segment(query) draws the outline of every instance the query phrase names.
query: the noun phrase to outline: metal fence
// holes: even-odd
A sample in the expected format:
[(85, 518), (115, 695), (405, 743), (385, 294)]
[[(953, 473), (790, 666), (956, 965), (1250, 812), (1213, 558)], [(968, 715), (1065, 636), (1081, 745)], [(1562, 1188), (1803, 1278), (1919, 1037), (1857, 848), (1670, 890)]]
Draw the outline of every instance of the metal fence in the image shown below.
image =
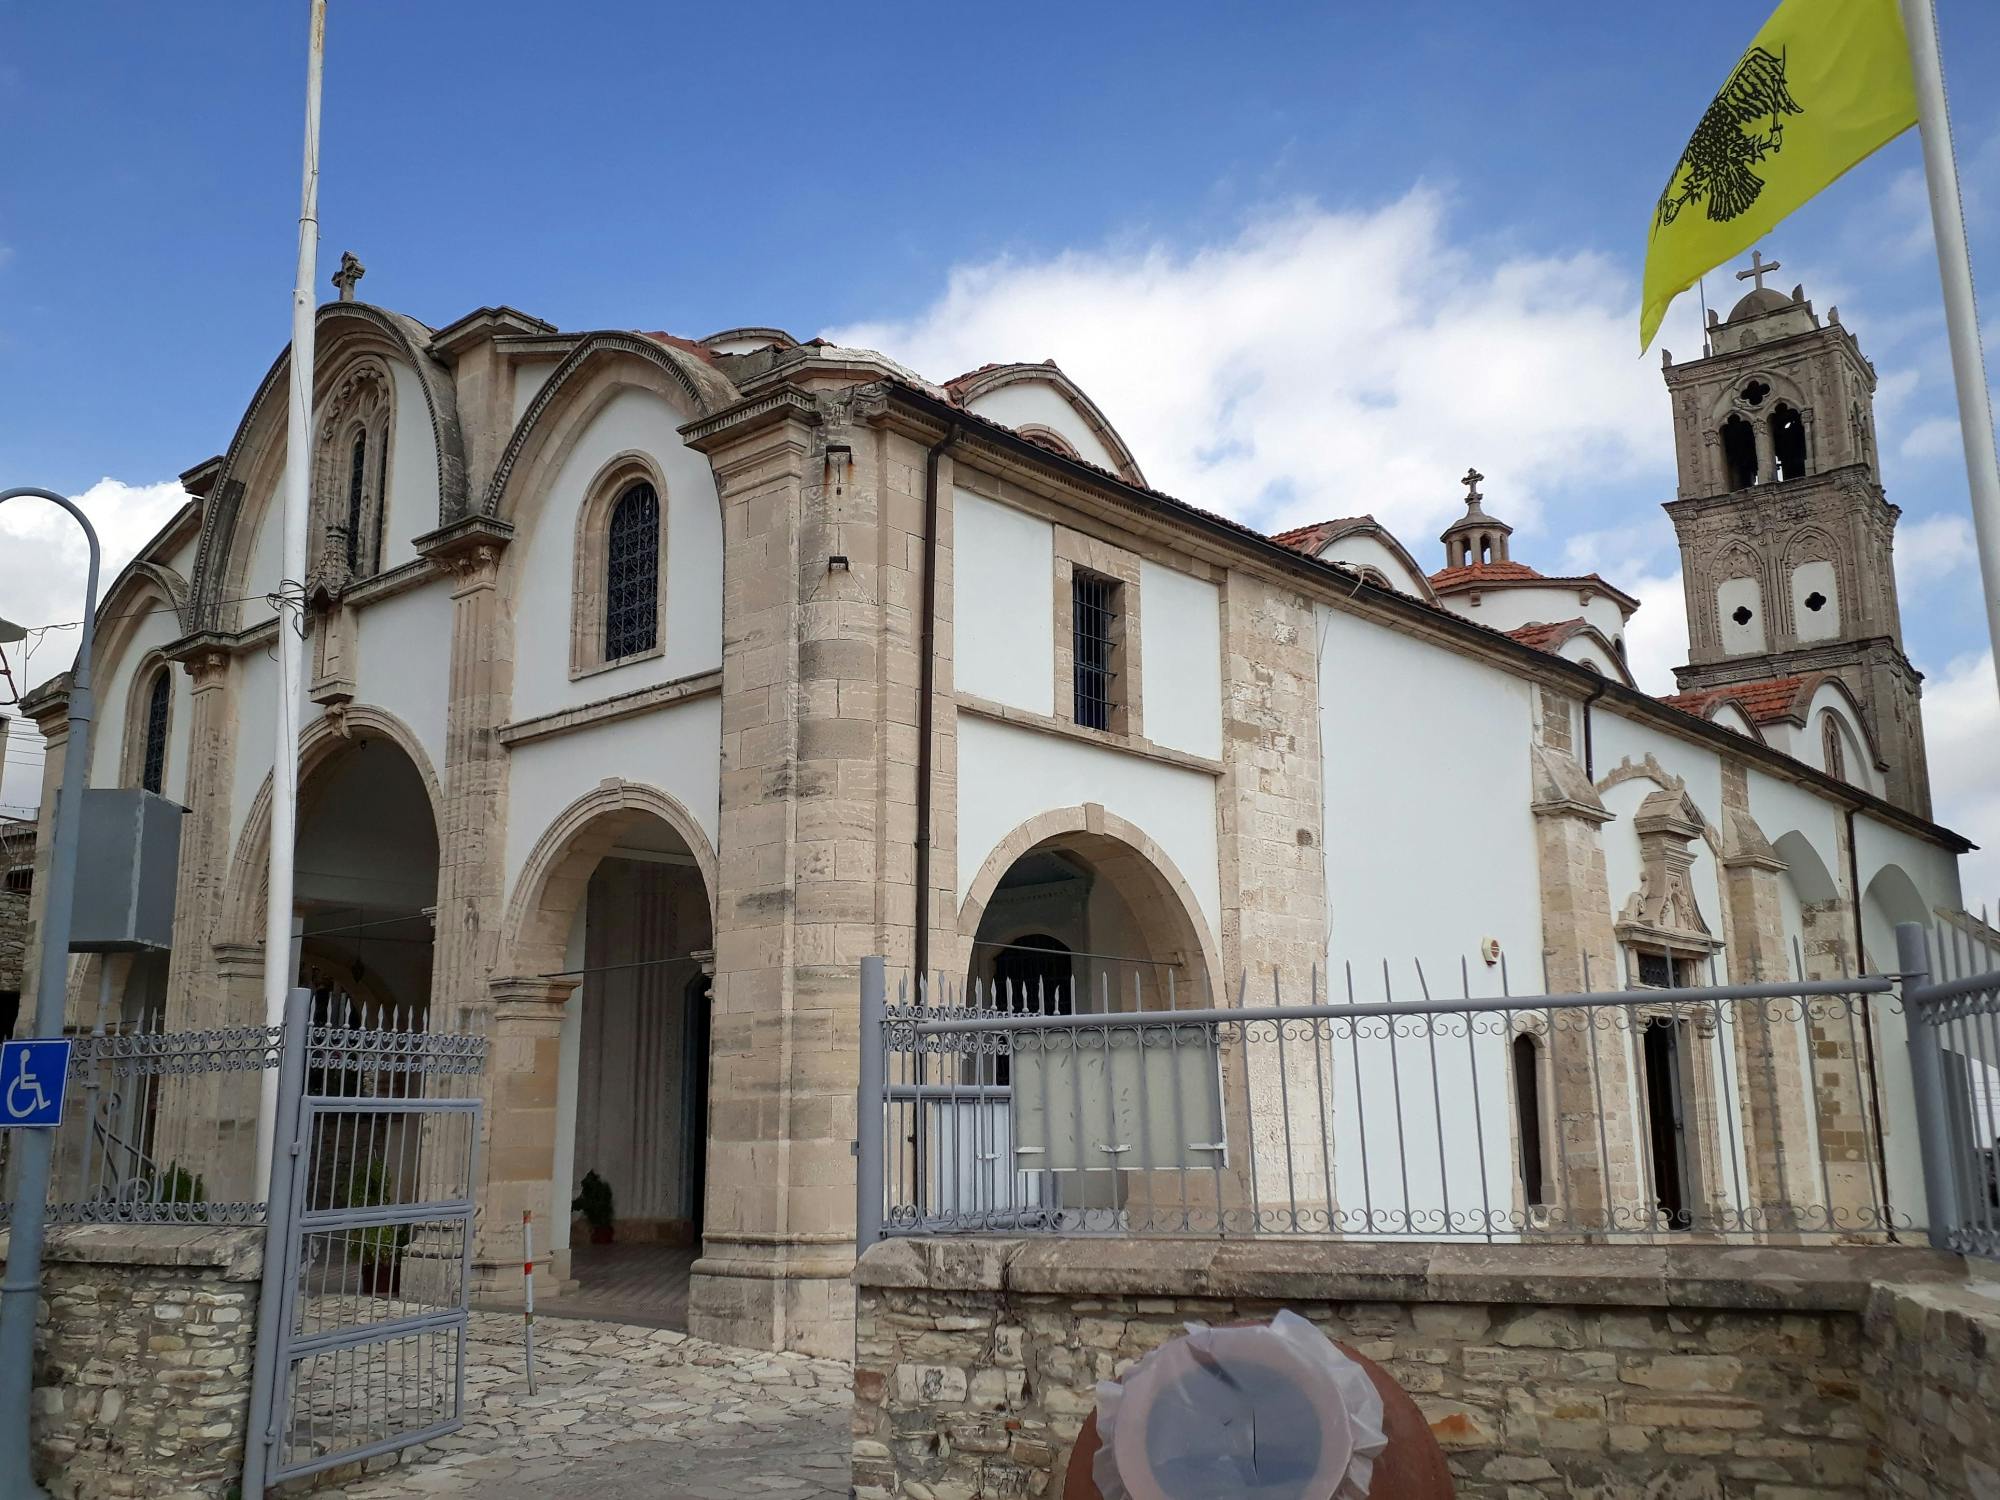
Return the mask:
[(288, 1050), (279, 1087), (271, 1220), (243, 1491), (260, 1496), (265, 1487), (400, 1449), (454, 1430), (463, 1421), (477, 1150), (481, 1117), (479, 1081), (488, 1048), (484, 1036), (413, 1029), (409, 1015), (356, 1013), (319, 1002), (319, 1020), (308, 1025), (308, 996), (300, 991), (287, 1028), (306, 1042)]
[(1904, 971), (1910, 1026), (1910, 1059), (1922, 1138), (1925, 1192), (1931, 1208), (1933, 1244), (1967, 1254), (2000, 1259), (2000, 934), (1982, 920), (1963, 919), (1927, 931), (1915, 926), (1898, 927), (1899, 967)]
[(1875, 1061), (1882, 1023), (1901, 1009), (1890, 977), (1797, 980), (1751, 986), (1666, 986), (1587, 994), (1476, 998), (1365, 998), (1344, 982), (1341, 999), (1238, 992), (1233, 1007), (1174, 1009), (1164, 988), (1086, 994), (979, 984), (900, 987), (891, 1004), (881, 962), (863, 965), (858, 1215), (864, 1242), (884, 1234), (1068, 1233), (1454, 1239), (1886, 1236), (1914, 1228), (1912, 1210), (1891, 1200)]
[[(155, 1023), (73, 1037), (65, 1109), (54, 1146), (48, 1220), (60, 1224), (114, 1223), (237, 1224), (261, 1222), (265, 1213), (263, 1185), (256, 1180), (254, 1122), (262, 1075), (277, 1068), (281, 1049), (280, 1027), (239, 1027), (200, 1031), (165, 1031)], [(0, 1133), (0, 1162), (8, 1172), (9, 1202), (0, 1205), (0, 1222), (11, 1217), (11, 1132)], [(232, 1112), (247, 1117), (251, 1128), (232, 1138), (222, 1120)]]

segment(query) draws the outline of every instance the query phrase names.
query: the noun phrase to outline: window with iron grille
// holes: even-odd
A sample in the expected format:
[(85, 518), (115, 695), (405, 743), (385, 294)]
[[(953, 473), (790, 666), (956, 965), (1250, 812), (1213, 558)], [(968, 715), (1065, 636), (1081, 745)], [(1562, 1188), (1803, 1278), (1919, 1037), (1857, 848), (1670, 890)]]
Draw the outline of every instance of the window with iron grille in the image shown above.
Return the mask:
[(362, 523), (367, 438), (366, 431), (356, 433), (352, 447), (347, 506), (347, 520), (345, 546), (346, 561), (351, 574), (356, 568), (359, 560)]
[(156, 793), (162, 792), (171, 696), (171, 670), (163, 666), (157, 670), (151, 684), (147, 706), (141, 767), (141, 784), (144, 789)]
[(1702, 965), (1699, 958), (1673, 955), (1658, 951), (1636, 950), (1632, 955), (1636, 969), (1636, 981), (1639, 986), (1654, 988), (1688, 988), (1702, 985)]
[(1072, 611), (1074, 691), (1073, 720), (1080, 727), (1110, 730), (1115, 700), (1114, 651), (1120, 587), (1115, 580), (1077, 568), (1072, 574)]
[(649, 483), (631, 484), (614, 505), (607, 529), (604, 652), (606, 662), (652, 650), (658, 638), (659, 505), (656, 491)]

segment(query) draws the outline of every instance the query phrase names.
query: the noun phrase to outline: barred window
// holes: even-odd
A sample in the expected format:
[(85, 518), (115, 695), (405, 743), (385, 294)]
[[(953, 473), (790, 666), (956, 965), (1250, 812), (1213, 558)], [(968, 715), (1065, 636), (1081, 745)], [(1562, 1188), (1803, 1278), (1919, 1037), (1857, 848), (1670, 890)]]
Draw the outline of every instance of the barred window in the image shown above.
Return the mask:
[(1101, 730), (1111, 729), (1115, 682), (1113, 664), (1120, 584), (1104, 576), (1078, 569), (1072, 572), (1072, 612), (1074, 692), (1073, 719), (1078, 726)]
[(363, 516), (367, 436), (365, 430), (355, 434), (352, 446), (348, 493), (345, 547), (346, 560), (350, 573), (358, 567)]
[(604, 656), (607, 662), (649, 651), (657, 643), (660, 518), (658, 496), (652, 485), (641, 481), (630, 486), (618, 499), (609, 518), (606, 553)]
[(147, 791), (161, 793), (163, 786), (171, 692), (171, 669), (163, 666), (157, 670), (150, 687), (145, 719), (143, 751), (141, 763), (141, 785)]

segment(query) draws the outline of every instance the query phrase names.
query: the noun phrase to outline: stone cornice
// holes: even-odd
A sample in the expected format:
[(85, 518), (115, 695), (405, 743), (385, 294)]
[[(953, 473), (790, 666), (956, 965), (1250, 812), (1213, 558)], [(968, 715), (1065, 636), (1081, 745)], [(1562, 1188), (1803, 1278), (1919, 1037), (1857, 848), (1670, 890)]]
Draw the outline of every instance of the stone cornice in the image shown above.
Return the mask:
[(510, 749), (522, 745), (713, 695), (721, 694), (722, 672), (716, 669), (504, 725), (496, 732), (499, 742)]
[(486, 514), (470, 514), (415, 538), (412, 544), (423, 559), (448, 561), (481, 547), (502, 548), (513, 538), (514, 528), (511, 523)]
[(71, 673), (64, 672), (31, 689), (21, 698), (19, 705), (22, 715), (30, 719), (47, 735), (52, 722), (66, 725), (69, 713)]
[(818, 405), (809, 394), (792, 387), (783, 388), (746, 400), (715, 414), (682, 425), (679, 430), (688, 446), (707, 455), (725, 439), (731, 441), (766, 427), (789, 421), (817, 426), (824, 418)]
[(1145, 738), (1086, 729), (1054, 717), (1006, 705), (962, 691), (954, 696), (959, 712), (1040, 732), (1091, 746), (1220, 778), (1226, 768), (1221, 761), (1166, 747)]

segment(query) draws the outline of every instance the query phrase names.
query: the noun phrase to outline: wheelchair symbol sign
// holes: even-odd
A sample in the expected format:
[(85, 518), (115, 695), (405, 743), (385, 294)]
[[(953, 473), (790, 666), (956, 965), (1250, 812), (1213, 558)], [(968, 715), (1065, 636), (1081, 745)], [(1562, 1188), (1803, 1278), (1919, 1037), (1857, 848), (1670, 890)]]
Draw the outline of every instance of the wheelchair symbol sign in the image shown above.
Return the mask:
[(57, 1127), (61, 1122), (71, 1046), (69, 1039), (12, 1040), (0, 1045), (0, 1127)]

